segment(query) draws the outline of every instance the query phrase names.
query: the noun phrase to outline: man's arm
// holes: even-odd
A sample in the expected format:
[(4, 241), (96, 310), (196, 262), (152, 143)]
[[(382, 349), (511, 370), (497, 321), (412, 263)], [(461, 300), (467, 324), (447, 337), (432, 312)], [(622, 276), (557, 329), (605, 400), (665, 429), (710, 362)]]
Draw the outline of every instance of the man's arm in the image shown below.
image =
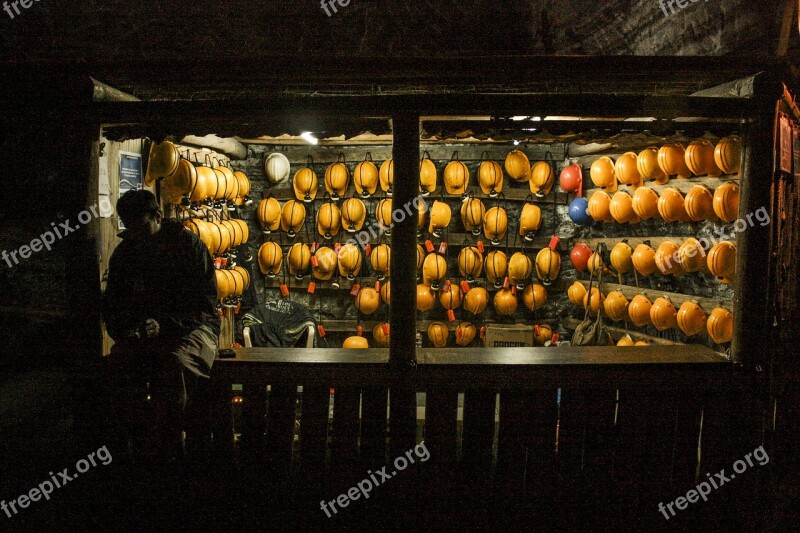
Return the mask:
[(116, 341), (129, 337), (134, 336), (139, 325), (138, 320), (131, 312), (131, 290), (130, 285), (132, 281), (129, 275), (127, 275), (119, 254), (115, 253), (111, 258), (109, 265), (108, 278), (105, 292), (102, 299), (103, 316), (108, 334)]

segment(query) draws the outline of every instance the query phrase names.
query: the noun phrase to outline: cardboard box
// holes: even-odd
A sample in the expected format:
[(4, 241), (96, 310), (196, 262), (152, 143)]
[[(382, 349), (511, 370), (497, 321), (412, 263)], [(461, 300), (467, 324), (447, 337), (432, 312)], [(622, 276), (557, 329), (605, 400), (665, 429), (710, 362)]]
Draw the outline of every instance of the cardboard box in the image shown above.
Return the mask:
[(486, 326), (485, 347), (489, 348), (498, 347), (529, 347), (534, 346), (534, 329), (532, 325), (525, 325), (521, 324), (511, 325), (502, 325), (495, 324)]

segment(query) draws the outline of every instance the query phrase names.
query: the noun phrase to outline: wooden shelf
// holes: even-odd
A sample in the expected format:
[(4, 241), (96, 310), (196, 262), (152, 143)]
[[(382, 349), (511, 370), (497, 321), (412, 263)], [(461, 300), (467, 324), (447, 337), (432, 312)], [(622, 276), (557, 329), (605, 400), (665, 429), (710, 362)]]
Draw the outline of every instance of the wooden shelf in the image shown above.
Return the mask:
[[(644, 292), (649, 299), (653, 302), (657, 297), (668, 297), (677, 311), (685, 301), (696, 301), (703, 311), (708, 315), (717, 307), (721, 307), (732, 310), (732, 303), (728, 301), (719, 300), (662, 291), (612, 283), (603, 282), (603, 289), (604, 295), (612, 291), (617, 290), (630, 300), (635, 296)], [(589, 280), (579, 280), (584, 286), (588, 288)]]
[[(617, 341), (626, 334), (629, 334), (634, 341), (639, 341), (641, 340), (660, 345), (685, 345), (680, 343), (630, 330), (606, 325), (606, 328), (616, 342)], [(562, 322), (566, 329), (573, 330), (582, 322), (581, 320), (569, 317), (564, 317)]]
[[(664, 189), (671, 188), (677, 189), (685, 196), (694, 185), (704, 185), (713, 192), (717, 188), (723, 184), (729, 182), (739, 183), (740, 176), (738, 175), (724, 175), (717, 178), (706, 176), (683, 179), (675, 178), (670, 179), (668, 183), (663, 185), (658, 185), (653, 182), (646, 182), (644, 186), (652, 189), (660, 195)], [(590, 178), (586, 183), (593, 187), (584, 190), (584, 196), (590, 198), (592, 193), (600, 189), (594, 186)], [(629, 192), (632, 196), (635, 192), (635, 189), (623, 184), (618, 184), (618, 190)]]

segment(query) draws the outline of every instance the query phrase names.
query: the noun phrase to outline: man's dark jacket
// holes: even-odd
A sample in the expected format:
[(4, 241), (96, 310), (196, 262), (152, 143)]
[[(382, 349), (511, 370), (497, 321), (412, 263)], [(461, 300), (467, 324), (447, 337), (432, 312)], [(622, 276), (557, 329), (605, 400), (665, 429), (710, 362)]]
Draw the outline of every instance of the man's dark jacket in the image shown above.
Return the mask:
[(144, 242), (138, 242), (126, 237), (126, 231), (119, 235), (123, 238), (110, 259), (108, 279), (103, 301), (104, 317), (108, 333), (115, 341), (131, 337), (147, 318), (153, 318), (160, 324), (160, 339), (167, 342), (178, 339), (204, 324), (219, 335), (220, 321), (215, 309), (217, 294), (216, 279), (212, 258), (204, 243), (177, 220), (165, 219), (159, 232)]

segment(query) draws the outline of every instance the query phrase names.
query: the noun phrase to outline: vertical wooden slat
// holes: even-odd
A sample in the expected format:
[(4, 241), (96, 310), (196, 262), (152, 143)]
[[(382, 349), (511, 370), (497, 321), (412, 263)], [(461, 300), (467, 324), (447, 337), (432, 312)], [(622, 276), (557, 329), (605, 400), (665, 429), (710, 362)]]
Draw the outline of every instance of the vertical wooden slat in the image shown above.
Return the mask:
[(465, 508), (465, 515), (477, 523), (484, 523), (491, 518), (491, 479), (493, 454), (492, 450), (495, 424), (496, 390), (487, 389), (466, 389), (464, 396), (462, 443), (462, 461), (460, 471), (463, 477), (459, 494)]
[(456, 475), (457, 447), (457, 433), (458, 391), (444, 386), (431, 386), (426, 390), (425, 410), (424, 443), (430, 454), (430, 458), (423, 467), (422, 482), (418, 488), (422, 504), (420, 509), (429, 519), (425, 527), (445, 527), (448, 523), (447, 517), (453, 505), (449, 497), (459, 488), (460, 478)]
[(285, 481), (288, 477), (291, 468), (293, 443), (295, 429), (297, 390), (297, 385), (280, 383), (281, 384), (272, 384), (269, 396), (269, 407), (267, 417), (267, 440), (265, 458), (265, 463), (275, 481)]
[(535, 414), (531, 412), (533, 402), (530, 393), (504, 390), (500, 394), (500, 404), (497, 458), (497, 469), (494, 486), (493, 502), (496, 518), (494, 526), (504, 525), (509, 527), (518, 522), (520, 516), (529, 515), (523, 505), (528, 501), (525, 483), (527, 456), (531, 444), (534, 424)]
[(529, 504), (532, 515), (543, 521), (551, 520), (554, 513), (557, 492), (556, 465), (556, 430), (558, 419), (557, 391), (553, 389), (537, 389), (531, 392), (530, 403), (530, 410), (528, 414), (532, 421), (530, 444), (528, 449), (526, 471), (526, 486), (529, 493)]
[(363, 465), (369, 468), (380, 467), (386, 462), (387, 412), (387, 398), (388, 388), (383, 386), (370, 386), (362, 389), (362, 412), (361, 435), (361, 457)]
[(334, 394), (334, 400), (331, 443), (331, 479), (341, 479), (358, 463), (360, 422), (359, 413), (361, 393), (360, 389), (349, 387), (336, 387)]
[(224, 380), (212, 381), (212, 428), (214, 448), (215, 464), (228, 464), (232, 462), (233, 458), (233, 417), (231, 399), (231, 384)]
[(303, 474), (304, 496), (313, 500), (317, 500), (322, 488), (325, 479), (330, 391), (329, 387), (311, 386), (304, 386), (302, 396), (302, 408), (300, 422), (300, 438), (301, 462)]
[(255, 465), (261, 464), (265, 447), (266, 415), (267, 393), (265, 382), (258, 380), (244, 382), (242, 393), (243, 398), (242, 411), (242, 428), (240, 441), (243, 457), (247, 463)]

